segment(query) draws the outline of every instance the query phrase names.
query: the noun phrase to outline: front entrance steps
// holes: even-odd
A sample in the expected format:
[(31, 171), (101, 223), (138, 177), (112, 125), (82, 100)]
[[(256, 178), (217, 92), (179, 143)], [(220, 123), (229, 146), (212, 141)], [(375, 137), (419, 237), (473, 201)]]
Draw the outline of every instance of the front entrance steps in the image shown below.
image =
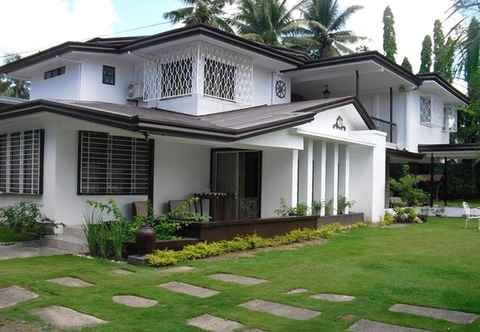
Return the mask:
[(50, 235), (45, 237), (40, 240), (40, 244), (43, 246), (53, 248), (64, 250), (73, 253), (84, 253), (88, 252), (88, 247), (87, 242), (84, 235), (83, 230), (81, 225), (75, 225), (71, 226), (64, 226), (62, 234)]

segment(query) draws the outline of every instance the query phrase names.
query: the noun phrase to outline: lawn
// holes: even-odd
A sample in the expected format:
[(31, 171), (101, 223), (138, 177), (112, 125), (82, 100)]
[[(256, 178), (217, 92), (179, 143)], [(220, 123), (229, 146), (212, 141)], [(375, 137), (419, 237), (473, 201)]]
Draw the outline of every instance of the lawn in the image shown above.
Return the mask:
[[(253, 257), (233, 258), (222, 260), (197, 261), (191, 264), (198, 269), (194, 272), (163, 276), (155, 269), (122, 265), (136, 273), (129, 276), (114, 275), (111, 271), (118, 268), (120, 264), (71, 256), (42, 257), (4, 261), (0, 265), (0, 288), (14, 284), (29, 288), (41, 295), (39, 299), (0, 311), (0, 318), (21, 319), (39, 322), (28, 312), (34, 308), (57, 304), (94, 315), (110, 322), (88, 331), (201, 331), (185, 324), (186, 320), (206, 313), (240, 322), (247, 326), (272, 331), (345, 331), (354, 321), (363, 318), (435, 331), (480, 331), (480, 319), (471, 325), (465, 326), (421, 317), (389, 312), (388, 308), (396, 302), (480, 313), (480, 232), (473, 229), (464, 230), (462, 219), (433, 219), (426, 224), (415, 225), (400, 229), (364, 228), (340, 235), (323, 245), (309, 246), (294, 250), (262, 252)], [(296, 321), (246, 310), (237, 305), (254, 298), (294, 305), (321, 311), (322, 315), (307, 321)], [(155, 286), (173, 280), (181, 281), (217, 290), (221, 293), (206, 300), (173, 293)], [(240, 286), (210, 279), (208, 275), (217, 272), (225, 272), (268, 279), (268, 283), (252, 286)], [(134, 309), (113, 303), (111, 297), (118, 294), (133, 294), (159, 300), (159, 305), (146, 309)], [(75, 276), (96, 285), (83, 289), (64, 288), (45, 281), (60, 276)], [(353, 303), (332, 303), (311, 299), (308, 295), (321, 292), (330, 292), (357, 296)], [(292, 295), (283, 294), (288, 290), (299, 287), (308, 289), (311, 293)]]

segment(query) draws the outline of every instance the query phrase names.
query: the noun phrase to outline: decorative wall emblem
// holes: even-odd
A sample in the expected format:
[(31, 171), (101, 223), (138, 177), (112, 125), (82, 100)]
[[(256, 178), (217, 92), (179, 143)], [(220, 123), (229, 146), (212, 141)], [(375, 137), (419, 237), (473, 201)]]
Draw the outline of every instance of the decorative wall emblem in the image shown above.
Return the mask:
[(343, 122), (344, 121), (342, 117), (340, 116), (338, 116), (336, 120), (336, 122), (332, 127), (335, 129), (346, 131), (346, 127)]
[(276, 95), (277, 97), (282, 99), (286, 97), (287, 87), (286, 82), (283, 80), (277, 80), (275, 84), (275, 89)]

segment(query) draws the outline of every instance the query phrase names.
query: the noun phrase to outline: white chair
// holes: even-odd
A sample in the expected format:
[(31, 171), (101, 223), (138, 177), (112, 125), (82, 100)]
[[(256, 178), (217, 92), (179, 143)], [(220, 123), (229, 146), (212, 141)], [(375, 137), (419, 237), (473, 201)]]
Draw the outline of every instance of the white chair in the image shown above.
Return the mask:
[(479, 220), (479, 231), (480, 229), (480, 216), (476, 216), (472, 215), (470, 206), (469, 205), (467, 202), (463, 202), (464, 213), (465, 217), (465, 228), (468, 228), (468, 222), (471, 220)]

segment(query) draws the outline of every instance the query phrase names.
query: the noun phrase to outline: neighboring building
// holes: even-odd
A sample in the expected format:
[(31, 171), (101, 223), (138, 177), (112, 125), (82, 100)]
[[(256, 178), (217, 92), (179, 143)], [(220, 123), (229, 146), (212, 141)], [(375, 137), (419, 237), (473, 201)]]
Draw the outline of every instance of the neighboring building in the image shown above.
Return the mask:
[(376, 52), (370, 52), (314, 61), (301, 52), (263, 45), (202, 25), (173, 30), (147, 37), (96, 38), (84, 43), (68, 42), (1, 67), (0, 73), (31, 81), (31, 101), (9, 106), (0, 112), (0, 179), (1, 205), (7, 205), (22, 199), (35, 199), (42, 204), (44, 214), (50, 219), (70, 225), (81, 224), (88, 200), (103, 200), (113, 197), (127, 213), (131, 202), (151, 199), (155, 211), (166, 211), (169, 202), (182, 200), (194, 193), (221, 192), (229, 194), (222, 214), (212, 209), (216, 219), (238, 219), (254, 217), (272, 217), (282, 198), (294, 207), (299, 202), (323, 202), (321, 213), (338, 213), (339, 198), (355, 201), (353, 210), (365, 213), (366, 220), (379, 221), (383, 216), (385, 204), (386, 160), (420, 159), (418, 145), (449, 143), (449, 133), (456, 130), (456, 110), (468, 103), (468, 98), (435, 74), (414, 75)]

